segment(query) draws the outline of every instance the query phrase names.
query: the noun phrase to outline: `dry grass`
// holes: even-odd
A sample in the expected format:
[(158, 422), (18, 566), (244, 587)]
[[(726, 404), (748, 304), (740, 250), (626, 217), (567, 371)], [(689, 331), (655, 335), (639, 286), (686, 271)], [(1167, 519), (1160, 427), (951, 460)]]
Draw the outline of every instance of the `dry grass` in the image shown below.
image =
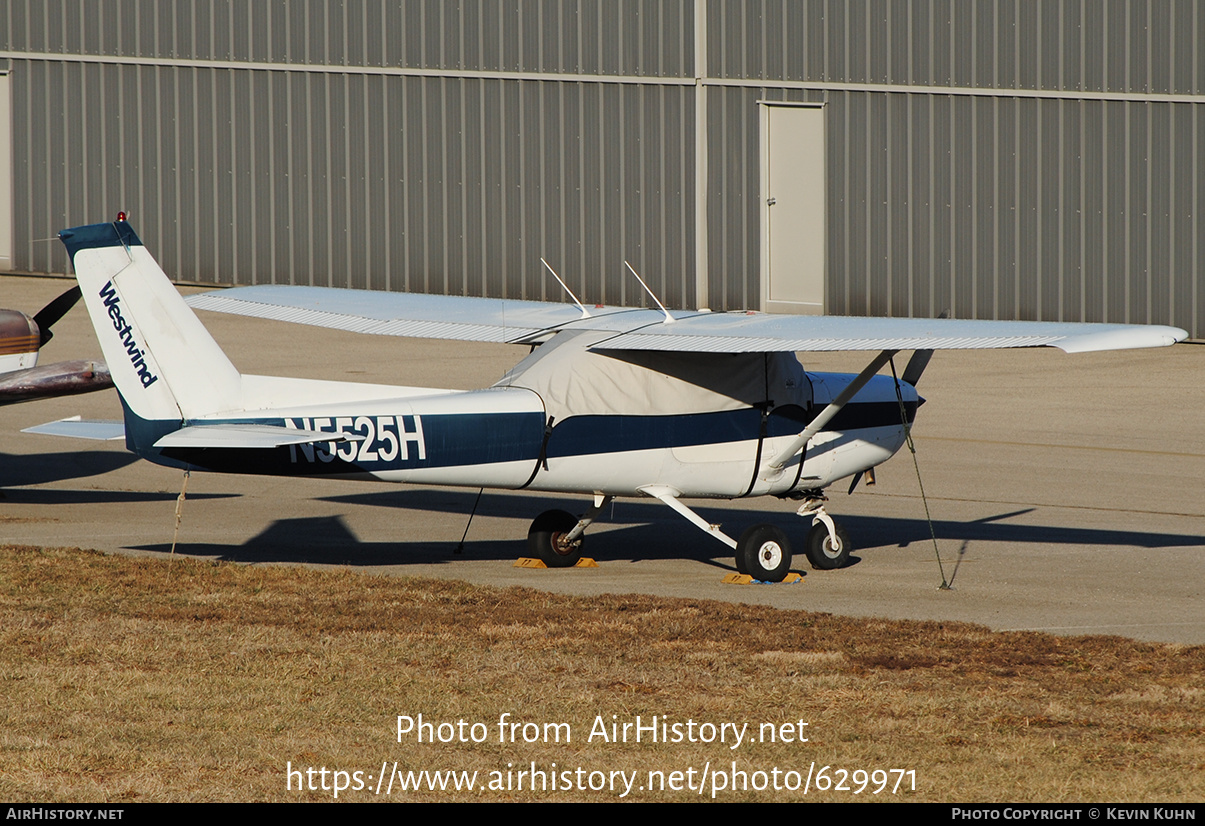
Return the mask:
[[(109, 557), (90, 552), (0, 547), (0, 799), (25, 801), (326, 800), (331, 793), (286, 791), (285, 763), (378, 774), (383, 760), (404, 769), (457, 769), (487, 773), (527, 767), (639, 772), (737, 765), (743, 771), (819, 767), (915, 769), (917, 788), (903, 799), (941, 801), (1199, 801), (1205, 797), (1205, 648), (1148, 644), (1110, 637), (1065, 638), (1033, 633), (996, 633), (964, 624), (870, 621), (744, 605), (635, 596), (567, 597), (533, 591), (287, 568)], [(596, 715), (630, 722), (636, 714), (679, 720), (746, 723), (808, 721), (809, 743), (690, 744), (585, 742)], [(397, 743), (396, 716), (420, 713), (428, 720), (488, 723), (492, 741), (480, 744)], [(396, 792), (388, 798), (348, 790), (339, 799), (608, 800), (611, 792)], [(573, 743), (498, 745), (496, 722), (504, 711), (521, 721), (570, 723)], [(724, 800), (792, 800), (800, 792), (723, 792)], [(645, 790), (629, 800), (697, 799), (695, 793)], [(807, 799), (852, 799), (850, 792), (818, 794), (813, 787)]]

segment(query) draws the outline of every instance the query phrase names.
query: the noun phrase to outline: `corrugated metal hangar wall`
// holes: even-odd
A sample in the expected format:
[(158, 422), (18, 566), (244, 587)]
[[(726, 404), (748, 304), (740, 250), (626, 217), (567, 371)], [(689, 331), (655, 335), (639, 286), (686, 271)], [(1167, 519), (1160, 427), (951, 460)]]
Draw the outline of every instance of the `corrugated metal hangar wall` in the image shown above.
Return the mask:
[(776, 100), (824, 105), (826, 248), (815, 252), (823, 266), (827, 312), (975, 317), (1173, 323), (1205, 337), (1205, 8), (1193, 0), (853, 0), (413, 0), (257, 0), (0, 0), (0, 104), (8, 96), (11, 139), (11, 266), (17, 270), (63, 272), (68, 262), (53, 234), (66, 226), (103, 220), (123, 208), (167, 272), (180, 280), (219, 283), (291, 283), (561, 299), (538, 261), (543, 256), (591, 301), (643, 304), (626, 258), (672, 306), (738, 309), (761, 306), (767, 212), (761, 110)]

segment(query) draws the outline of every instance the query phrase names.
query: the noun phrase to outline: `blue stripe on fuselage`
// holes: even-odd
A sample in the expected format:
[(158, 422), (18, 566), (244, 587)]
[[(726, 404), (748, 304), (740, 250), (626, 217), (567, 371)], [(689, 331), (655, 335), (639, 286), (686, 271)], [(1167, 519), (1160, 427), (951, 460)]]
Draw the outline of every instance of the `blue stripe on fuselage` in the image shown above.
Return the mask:
[[(553, 458), (625, 451), (683, 447), (753, 440), (760, 436), (761, 410), (746, 408), (739, 410), (678, 416), (574, 416), (556, 425), (549, 440), (547, 456)], [(823, 431), (847, 431), (900, 424), (899, 402), (848, 403)], [(766, 437), (792, 436), (804, 429), (823, 408), (815, 406), (809, 410), (793, 405), (785, 405), (772, 410), (766, 426)], [(908, 420), (913, 420), (917, 406), (916, 402), (905, 403)]]
[(537, 460), (543, 439), (544, 417), (538, 412), (411, 416), (331, 417), (324, 419), (239, 418), (222, 420), (211, 424), (256, 424), (335, 432), (341, 418), (350, 422), (341, 429), (367, 438), (358, 442), (329, 443), (325, 442), (269, 448), (153, 448), (157, 439), (180, 428), (180, 422), (142, 420), (126, 409), (127, 447), (144, 458), (160, 464), (225, 472), (270, 475), (332, 475), (419, 468), (431, 468)]

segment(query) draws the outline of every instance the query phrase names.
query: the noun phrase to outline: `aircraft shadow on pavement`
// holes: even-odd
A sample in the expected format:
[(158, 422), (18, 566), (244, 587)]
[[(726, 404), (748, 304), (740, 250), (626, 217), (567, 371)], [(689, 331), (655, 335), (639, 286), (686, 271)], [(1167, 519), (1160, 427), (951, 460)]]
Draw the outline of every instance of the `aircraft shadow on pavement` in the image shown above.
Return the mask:
[[(26, 487), (103, 475), (140, 461), (139, 457), (127, 452), (94, 450), (45, 454), (0, 454), (0, 502), (15, 504), (40, 505), (70, 505), (149, 502), (176, 500), (178, 493), (165, 492), (86, 489), (78, 490)], [(234, 493), (189, 494), (189, 499), (219, 499), (237, 497)]]
[(137, 462), (139, 458), (132, 453), (100, 450), (83, 450), (66, 452), (35, 454), (18, 454), (0, 453), (0, 488), (31, 485), (102, 475)]
[[(355, 495), (325, 498), (324, 500), (449, 514), (447, 540), (364, 542), (357, 537), (340, 515), (277, 520), (241, 545), (194, 542), (183, 536), (175, 552), (244, 563), (271, 562), (341, 565), (359, 567), (412, 564), (442, 564), (455, 561), (510, 560), (529, 555), (525, 535), (509, 539), (475, 539), (471, 527), (461, 555), (453, 553), (476, 496), (476, 492), (414, 490), (397, 493)], [(612, 512), (606, 510), (596, 525), (609, 526), (606, 531), (588, 535), (585, 555), (603, 561), (694, 560), (732, 571), (732, 551), (706, 536), (658, 503), (624, 501)], [(984, 541), (1028, 544), (1041, 543), (1160, 548), (1202, 545), (1200, 536), (1032, 525), (1005, 524), (1000, 521), (1037, 510), (1033, 508), (1000, 514), (969, 522), (934, 521), (934, 528), (944, 553), (953, 551), (951, 541)], [(840, 517), (861, 553), (887, 552), (931, 540), (926, 520), (848, 515)], [(784, 528), (796, 544), (796, 571), (806, 574), (807, 566), (801, 550), (806, 523), (791, 512), (698, 508), (703, 517), (724, 523), (735, 536), (748, 525), (769, 522)], [(518, 514), (534, 514), (559, 506), (576, 513), (584, 508), (580, 501), (518, 495), (482, 497), (476, 516), (513, 518)], [(136, 547), (143, 551), (169, 553), (169, 543)], [(405, 518), (398, 518), (398, 536), (405, 536)], [(860, 562), (856, 551), (851, 564)]]
[[(991, 541), (1008, 543), (1090, 545), (1156, 548), (1205, 546), (1205, 542), (1199, 534), (1179, 534), (1037, 525), (1010, 524), (1002, 521), (1038, 511), (1036, 506), (988, 516), (972, 521), (934, 520), (933, 529), (939, 541)], [(909, 547), (912, 543), (932, 541), (926, 519), (869, 516), (840, 513), (840, 498), (835, 498), (830, 514), (847, 529), (856, 551)], [(324, 497), (323, 501), (457, 514), (467, 518), (477, 494), (471, 491), (413, 489)], [(694, 499), (690, 506), (711, 522), (722, 523), (726, 532), (735, 538), (748, 526), (768, 522), (786, 530), (801, 555), (802, 543), (808, 524), (791, 510), (773, 511), (757, 509), (710, 508)], [(555, 497), (515, 494), (491, 495), (487, 492), (476, 509), (478, 516), (514, 517), (526, 514), (531, 519), (544, 510), (558, 507), (577, 515), (589, 505), (581, 497), (559, 500)], [(658, 501), (622, 499), (602, 513), (594, 526), (613, 524), (645, 525), (664, 523), (675, 528), (669, 538), (692, 532), (704, 536)], [(707, 540), (722, 549), (720, 543)], [(679, 538), (676, 544), (687, 544)]]
[[(19, 488), (6, 490), (0, 489), (0, 503), (35, 505), (76, 505), (163, 502), (176, 501), (179, 493), (146, 491), (75, 490)], [(235, 498), (241, 495), (232, 493), (211, 493), (191, 494), (187, 496), (188, 501)]]
[[(471, 529), (462, 554), (454, 554), (464, 522), (450, 530), (448, 541), (402, 541), (368, 542), (359, 540), (339, 515), (276, 520), (263, 531), (240, 545), (228, 545), (180, 540), (175, 553), (246, 563), (274, 562), (337, 565), (360, 567), (411, 564), (442, 564), (457, 561), (486, 560), (513, 560), (530, 555), (525, 536), (512, 539), (474, 539)], [(697, 540), (672, 525), (635, 525), (606, 532), (605, 536), (587, 537), (586, 556), (607, 561), (641, 561), (649, 559), (693, 559), (732, 571), (731, 552), (721, 544), (700, 534)], [(133, 547), (138, 550), (167, 554), (170, 550), (169, 542)]]

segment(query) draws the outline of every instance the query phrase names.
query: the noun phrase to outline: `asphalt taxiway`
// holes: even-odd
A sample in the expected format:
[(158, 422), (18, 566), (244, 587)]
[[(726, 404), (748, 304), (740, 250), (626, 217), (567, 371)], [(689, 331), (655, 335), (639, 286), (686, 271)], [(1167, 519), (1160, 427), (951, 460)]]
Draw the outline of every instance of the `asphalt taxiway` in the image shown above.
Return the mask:
[[(927, 400), (916, 419), (916, 453), (945, 579), (953, 579), (953, 590), (939, 590), (942, 579), (912, 457), (906, 448), (877, 471), (877, 484), (846, 495), (844, 483), (830, 488), (830, 512), (845, 525), (856, 548), (853, 565), (837, 572), (812, 571), (799, 553), (800, 584), (732, 586), (720, 582), (733, 567), (730, 551), (654, 500), (620, 500), (587, 533), (586, 551), (599, 568), (536, 570), (515, 568), (531, 519), (548, 507), (582, 511), (588, 499), (485, 490), (461, 554), (455, 553), (478, 490), (422, 488), (358, 482), (192, 474), (175, 552), (253, 564), (330, 564), (378, 574), (429, 576), (581, 594), (633, 592), (767, 604), (848, 615), (977, 622), (995, 629), (1032, 629), (1064, 634), (1115, 634), (1146, 640), (1205, 645), (1205, 345), (1184, 344), (1168, 349), (1073, 355), (1050, 349), (936, 354), (918, 389)], [(165, 556), (171, 546), (182, 473), (133, 459), (121, 442), (98, 443), (19, 433), (25, 427), (72, 415), (119, 420), (120, 407), (114, 391), (0, 407), (0, 536), (7, 543)], [(203, 313), (202, 319), (240, 370), (251, 373), (464, 389), (491, 385), (527, 351), (510, 346), (378, 337)], [(806, 526), (787, 501), (759, 499), (694, 504), (733, 535), (754, 522), (776, 522), (801, 544)], [(39, 363), (100, 356), (82, 304), (61, 320)], [(33, 313), (74, 282), (59, 279), (0, 276), (0, 305)], [(857, 372), (870, 359), (865, 353), (803, 355), (809, 370)]]

